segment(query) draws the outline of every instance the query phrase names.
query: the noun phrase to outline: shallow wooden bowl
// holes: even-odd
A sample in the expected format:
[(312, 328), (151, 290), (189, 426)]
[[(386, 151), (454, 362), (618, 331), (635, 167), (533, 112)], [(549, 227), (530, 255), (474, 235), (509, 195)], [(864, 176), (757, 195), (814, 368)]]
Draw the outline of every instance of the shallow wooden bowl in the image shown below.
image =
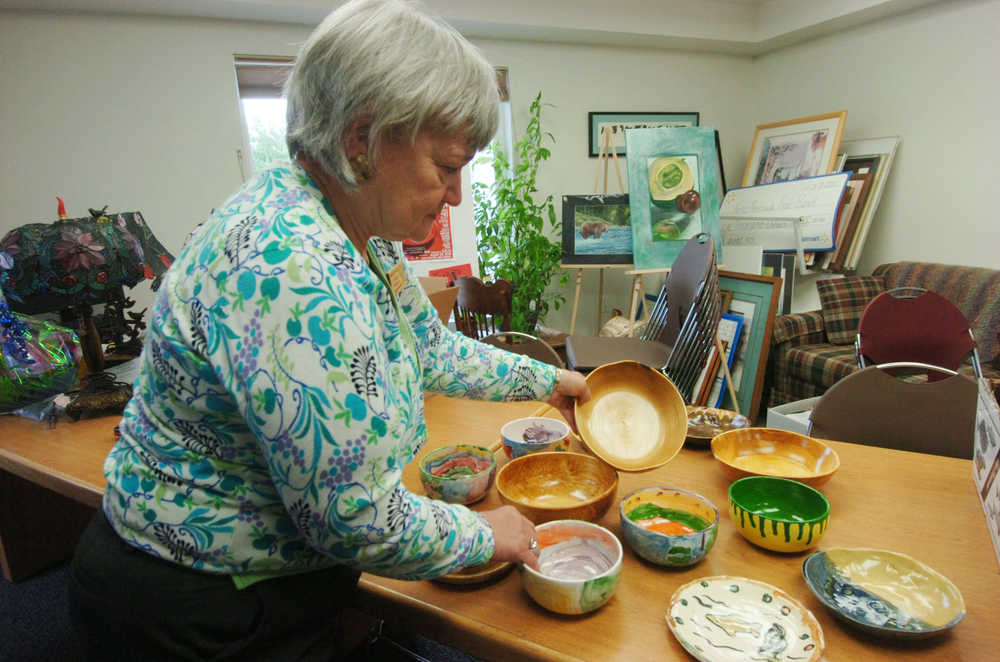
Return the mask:
[(790, 431), (768, 428), (744, 428), (725, 432), (713, 438), (711, 445), (713, 454), (733, 479), (751, 475), (768, 476), (792, 479), (813, 486), (821, 485), (830, 479), (840, 466), (839, 457), (835, 451), (820, 440)]
[(595, 521), (606, 513), (615, 497), (618, 484), (618, 475), (614, 468), (596, 458), (583, 454), (567, 452), (544, 452), (526, 455), (512, 460), (500, 469), (496, 479), (497, 490), (503, 503), (512, 505), (535, 524), (562, 519)]
[(674, 384), (658, 371), (634, 361), (623, 361), (600, 366), (586, 377), (592, 396), (587, 403), (574, 407), (581, 438), (588, 449), (609, 464), (622, 471), (642, 471), (658, 467), (670, 461), (683, 446), (687, 431), (687, 413), (683, 399)]

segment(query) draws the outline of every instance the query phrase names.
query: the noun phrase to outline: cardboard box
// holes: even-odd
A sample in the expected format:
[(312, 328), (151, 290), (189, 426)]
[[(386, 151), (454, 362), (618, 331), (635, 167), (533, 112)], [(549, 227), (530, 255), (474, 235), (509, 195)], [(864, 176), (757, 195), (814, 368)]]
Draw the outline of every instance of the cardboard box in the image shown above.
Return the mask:
[(458, 286), (447, 287), (448, 277), (418, 277), (419, 282), (427, 294), (438, 313), (443, 323), (447, 325), (451, 316), (452, 312), (458, 293)]
[(788, 403), (767, 409), (766, 427), (791, 431), (806, 435), (809, 424), (809, 414), (821, 397), (815, 397)]

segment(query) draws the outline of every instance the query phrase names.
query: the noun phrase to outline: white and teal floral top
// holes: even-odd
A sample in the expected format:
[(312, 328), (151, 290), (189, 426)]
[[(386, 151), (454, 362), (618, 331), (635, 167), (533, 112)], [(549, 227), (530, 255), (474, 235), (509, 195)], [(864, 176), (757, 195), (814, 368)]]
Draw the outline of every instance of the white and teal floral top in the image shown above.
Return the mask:
[[(114, 528), (127, 542), (153, 555), (204, 571), (238, 576), (296, 572), (339, 564), (386, 576), (414, 579), (434, 577), (489, 560), (493, 552), (492, 530), (483, 518), (464, 507), (435, 501), (406, 490), (400, 474), (426, 441), (423, 391), (490, 400), (545, 400), (557, 380), (554, 367), (492, 348), (447, 330), (404, 261), (400, 245), (373, 238), (370, 253), (382, 273), (374, 273), (346, 237), (315, 184), (297, 164), (281, 163), (250, 181), (192, 234), (158, 290), (132, 399), (124, 412), (120, 439), (106, 459), (104, 509)], [(383, 275), (402, 262), (408, 279), (396, 300)]]

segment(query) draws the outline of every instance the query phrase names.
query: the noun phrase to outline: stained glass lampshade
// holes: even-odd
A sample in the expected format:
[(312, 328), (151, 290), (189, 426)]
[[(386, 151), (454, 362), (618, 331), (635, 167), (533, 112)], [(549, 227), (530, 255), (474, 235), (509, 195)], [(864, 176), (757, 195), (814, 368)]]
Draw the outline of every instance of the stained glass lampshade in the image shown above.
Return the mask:
[[(152, 233), (140, 212), (107, 213), (103, 210), (91, 210), (91, 217), (66, 219), (60, 199), (60, 220), (50, 223), (34, 223), (21, 226), (8, 233), (0, 243), (0, 282), (12, 310), (26, 314), (70, 311), (81, 340), (88, 372), (96, 376), (104, 369), (104, 355), (100, 337), (93, 319), (93, 305), (105, 304), (112, 308), (124, 299), (123, 288), (131, 288), (144, 279), (158, 279), (170, 265), (173, 258)], [(122, 307), (120, 303), (116, 306), (120, 316)]]

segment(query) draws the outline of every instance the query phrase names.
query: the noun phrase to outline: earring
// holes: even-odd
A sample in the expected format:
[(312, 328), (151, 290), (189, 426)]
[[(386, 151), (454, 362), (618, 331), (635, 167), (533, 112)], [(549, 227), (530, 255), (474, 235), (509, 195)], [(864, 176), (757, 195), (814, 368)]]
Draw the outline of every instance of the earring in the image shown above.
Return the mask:
[(349, 164), (354, 174), (359, 181), (364, 181), (370, 178), (373, 173), (370, 163), (366, 154), (363, 153), (349, 159)]

